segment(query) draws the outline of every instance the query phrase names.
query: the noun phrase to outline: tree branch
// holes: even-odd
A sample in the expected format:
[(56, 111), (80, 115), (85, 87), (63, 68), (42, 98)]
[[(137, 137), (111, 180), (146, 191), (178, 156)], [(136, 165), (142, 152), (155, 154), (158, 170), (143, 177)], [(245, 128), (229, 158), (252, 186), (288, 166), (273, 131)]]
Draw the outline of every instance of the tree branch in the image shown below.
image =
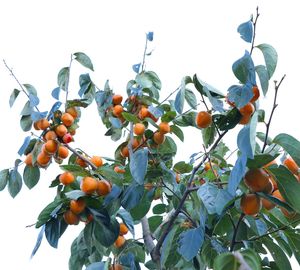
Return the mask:
[(243, 212), (240, 216), (236, 226), (235, 227), (231, 243), (230, 247), (230, 251), (231, 253), (234, 249), (234, 247), (237, 242), (236, 243), (236, 238), (239, 228), (240, 225), (245, 215)]
[(253, 23), (253, 35), (251, 47), (250, 54), (251, 56), (254, 48), (254, 44), (256, 35), (256, 26), (258, 18), (260, 15), (259, 11), (258, 10), (258, 6), (256, 9), (256, 17)]
[(267, 123), (266, 124), (266, 133), (263, 146), (261, 152), (263, 153), (267, 145), (268, 136), (271, 123), (274, 112), (278, 105), (277, 102), (277, 97), (279, 88), (281, 84), (286, 76), (285, 74), (281, 79), (278, 85), (276, 80), (275, 83), (275, 92), (273, 105), (269, 119)]

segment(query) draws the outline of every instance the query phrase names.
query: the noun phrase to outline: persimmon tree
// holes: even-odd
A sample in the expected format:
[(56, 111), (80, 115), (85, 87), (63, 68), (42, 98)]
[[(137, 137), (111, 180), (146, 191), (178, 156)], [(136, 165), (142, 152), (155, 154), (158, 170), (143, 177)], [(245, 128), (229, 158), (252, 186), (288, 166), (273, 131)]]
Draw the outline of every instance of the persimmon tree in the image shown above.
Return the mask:
[[(36, 253), (44, 236), (52, 247), (57, 248), (59, 240), (69, 225), (81, 224), (82, 230), (72, 243), (69, 269), (131, 269), (141, 269), (141, 264), (148, 269), (292, 269), (288, 257), (294, 256), (300, 264), (300, 236), (297, 226), (300, 222), (300, 173), (300, 141), (288, 134), (282, 133), (270, 138), (270, 131), (273, 115), (278, 105), (278, 93), (285, 76), (278, 80), (272, 79), (277, 63), (277, 53), (270, 44), (256, 44), (255, 38), (259, 9), (254, 16), (236, 29), (246, 43), (246, 49), (231, 67), (236, 79), (226, 93), (221, 92), (195, 75), (183, 77), (177, 88), (164, 99), (160, 98), (162, 90), (161, 81), (156, 73), (146, 69), (145, 63), (151, 52), (148, 47), (153, 41), (153, 32), (148, 32), (142, 62), (133, 66), (133, 76), (126, 86), (127, 96), (113, 91), (107, 81), (102, 90), (95, 85), (88, 72), (79, 76), (79, 90), (77, 99), (70, 99), (69, 80), (73, 65), (80, 64), (91, 73), (94, 69), (91, 59), (82, 52), (72, 54), (70, 64), (59, 71), (57, 78), (57, 86), (51, 94), (55, 101), (49, 110), (40, 110), (38, 93), (31, 84), (21, 84), (9, 66), (3, 62), (18, 85), (9, 98), (10, 107), (21, 94), (27, 99), (21, 113), (20, 126), (27, 135), (18, 152), (19, 156), (12, 168), (4, 169), (0, 172), (0, 191), (6, 188), (13, 198), (18, 194), (24, 184), (30, 189), (36, 186), (41, 177), (47, 178), (46, 170), (57, 162), (60, 169), (48, 188), (57, 190), (55, 198), (41, 210), (34, 227), (40, 230), (32, 255)], [(83, 145), (76, 145), (76, 132), (80, 132), (80, 120), (85, 108), (95, 103), (105, 131), (104, 136), (110, 136), (116, 146), (111, 158), (101, 157), (101, 153), (86, 153)], [(197, 134), (202, 134), (202, 149), (191, 149), (190, 160), (181, 160), (174, 137), (184, 142), (185, 127), (193, 128)], [(273, 106), (265, 109), (259, 107), (260, 98), (268, 94), (274, 99)], [(226, 137), (232, 138), (231, 133), (236, 135), (238, 149), (229, 149), (226, 145)], [(136, 224), (141, 224), (143, 238), (135, 239)], [(260, 53), (264, 63), (254, 64)]]

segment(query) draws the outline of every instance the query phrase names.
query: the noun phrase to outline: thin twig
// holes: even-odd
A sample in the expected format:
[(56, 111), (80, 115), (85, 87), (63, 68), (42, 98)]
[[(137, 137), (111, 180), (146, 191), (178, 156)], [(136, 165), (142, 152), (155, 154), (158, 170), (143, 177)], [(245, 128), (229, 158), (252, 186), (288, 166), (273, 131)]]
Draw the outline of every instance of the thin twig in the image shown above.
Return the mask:
[(162, 100), (158, 105), (159, 106), (165, 102), (167, 100), (175, 93), (181, 89), (181, 86), (178, 87), (174, 90), (164, 99), (163, 98), (163, 102)]
[(253, 23), (253, 35), (251, 47), (250, 54), (251, 56), (254, 48), (255, 39), (256, 35), (256, 26), (258, 18), (260, 15), (258, 7), (256, 9), (256, 17)]
[(71, 59), (69, 64), (68, 77), (66, 81), (65, 89), (66, 93), (66, 98), (65, 107), (67, 106), (67, 102), (69, 93), (69, 85), (70, 77), (71, 67), (73, 59), (73, 55), (71, 53)]
[[(26, 95), (29, 100), (30, 100), (30, 96), (29, 95), (22, 84), (20, 82), (17, 78), (13, 72), (11, 68), (9, 68), (5, 60), (3, 59), (4, 64), (6, 68), (7, 68), (11, 75), (15, 80), (20, 87), (22, 92)], [(35, 109), (39, 112), (40, 112), (37, 106), (34, 106)]]
[(231, 242), (230, 249), (230, 251), (231, 253), (234, 249), (235, 245), (237, 242), (236, 243), (236, 238), (239, 228), (240, 225), (245, 215), (246, 214), (242, 213), (241, 214), (238, 221), (236, 226), (235, 227), (235, 228)]
[(145, 59), (147, 50), (148, 42), (148, 37), (146, 33), (146, 39), (144, 51), (143, 55), (142, 68), (142, 73), (144, 71), (145, 67)]
[(277, 85), (277, 81), (273, 82), (275, 83), (275, 92), (273, 105), (269, 119), (267, 123), (266, 124), (266, 133), (263, 146), (261, 152), (263, 153), (267, 145), (268, 137), (271, 123), (274, 112), (278, 105), (277, 102), (278, 91), (281, 85), (281, 84), (286, 76), (285, 74), (281, 79), (279, 83)]

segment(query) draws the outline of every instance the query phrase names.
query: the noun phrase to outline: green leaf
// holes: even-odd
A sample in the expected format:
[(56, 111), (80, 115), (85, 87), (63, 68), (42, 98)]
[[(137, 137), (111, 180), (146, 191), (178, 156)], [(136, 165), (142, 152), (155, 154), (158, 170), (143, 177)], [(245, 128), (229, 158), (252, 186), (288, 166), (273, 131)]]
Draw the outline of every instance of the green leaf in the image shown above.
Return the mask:
[(142, 148), (140, 149), (139, 149), (130, 155), (130, 161), (129, 165), (130, 171), (134, 181), (138, 184), (143, 186), (145, 177), (147, 171), (148, 163), (148, 149), (146, 148)]
[(233, 108), (233, 109), (229, 111), (226, 115), (222, 114), (217, 114), (213, 115), (213, 120), (221, 131), (232, 129), (238, 124), (241, 118), (241, 114), (239, 112), (237, 108)]
[(61, 69), (58, 74), (57, 79), (57, 83), (59, 87), (63, 90), (66, 90), (66, 88), (68, 84), (69, 78), (69, 74), (70, 72), (69, 67), (65, 67)]
[(294, 255), (298, 262), (299, 265), (300, 263), (300, 237), (299, 232), (292, 230), (285, 230), (284, 234), (285, 234), (286, 238), (287, 237), (290, 248), (292, 248)]
[(113, 169), (113, 168), (106, 166), (100, 166), (96, 171), (96, 172), (101, 174), (104, 178), (110, 181), (119, 186), (122, 186), (123, 182), (123, 178), (120, 174), (115, 172)]
[(216, 130), (214, 125), (210, 125), (210, 126), (201, 130), (202, 134), (203, 144), (204, 142), (205, 147), (207, 147), (211, 145), (214, 141), (215, 136), (216, 134)]
[(185, 161), (180, 161), (175, 164), (173, 168), (174, 170), (175, 171), (181, 174), (188, 173), (192, 171), (193, 170), (193, 166), (191, 164), (187, 163), (183, 162)]
[(75, 56), (75, 60), (77, 60), (80, 64), (89, 69), (93, 71), (94, 71), (93, 65), (90, 58), (84, 53), (82, 52), (78, 52), (73, 54)]
[(27, 101), (24, 106), (21, 112), (22, 117), (23, 116), (27, 115), (31, 115), (32, 112), (32, 108), (30, 104), (30, 101)]
[(274, 156), (267, 154), (260, 154), (254, 155), (254, 159), (248, 159), (247, 162), (247, 167), (250, 168), (260, 168), (272, 161), (277, 157), (278, 157), (279, 153), (275, 156)]
[(259, 65), (255, 67), (256, 72), (259, 78), (262, 90), (264, 95), (266, 95), (268, 90), (269, 84), (269, 75), (266, 66), (262, 65)]
[(195, 74), (193, 77), (193, 82), (195, 86), (196, 89), (203, 95), (207, 96), (207, 94), (204, 90), (203, 88), (206, 87), (209, 92), (210, 92), (211, 96), (216, 97), (224, 97), (224, 94), (212, 86), (199, 79), (197, 75)]
[(19, 172), (15, 169), (11, 171), (10, 171), (9, 175), (8, 184), (8, 190), (10, 194), (13, 198), (19, 193), (22, 187), (22, 177)]
[(159, 153), (164, 154), (169, 154), (173, 156), (175, 156), (177, 151), (177, 146), (173, 139), (171, 137), (167, 136), (166, 135), (164, 143), (160, 145), (159, 149)]
[(144, 185), (136, 185), (134, 182), (133, 184), (126, 188), (126, 189), (122, 194), (121, 204), (125, 209), (129, 211), (138, 205), (142, 198), (144, 193)]
[(283, 147), (285, 151), (289, 153), (289, 154), (300, 167), (300, 142), (292, 136), (288, 134), (282, 133), (281, 133), (274, 138), (273, 143), (275, 143)]
[(82, 167), (78, 165), (74, 164), (69, 164), (67, 165), (60, 165), (60, 167), (62, 170), (74, 173), (77, 176), (90, 176), (90, 173)]
[(280, 165), (278, 168), (270, 167), (268, 169), (275, 177), (276, 178), (279, 190), (284, 199), (298, 212), (300, 213), (300, 186), (297, 180), (293, 174), (284, 166)]
[(2, 191), (6, 186), (9, 180), (9, 169), (3, 169), (5, 170), (1, 170), (0, 173), (0, 191)]
[(74, 200), (78, 200), (81, 196), (82, 197), (86, 196), (86, 193), (80, 190), (71, 190), (73, 191), (66, 192), (65, 195), (68, 199)]
[(185, 99), (190, 106), (191, 108), (196, 109), (197, 109), (197, 100), (195, 94), (193, 93), (194, 92), (188, 89), (185, 89)]
[(151, 206), (151, 203), (149, 199), (148, 198), (147, 194), (150, 194), (148, 193), (144, 193), (143, 196), (139, 202), (135, 207), (130, 210), (130, 213), (133, 219), (137, 221), (144, 217), (148, 212)]
[(9, 100), (9, 104), (11, 108), (12, 107), (20, 92), (20, 90), (16, 89), (14, 89), (10, 96)]
[(180, 114), (182, 114), (183, 110), (184, 103), (185, 97), (185, 85), (182, 85), (180, 89), (176, 95), (174, 106), (175, 104), (175, 107), (176, 111)]
[(122, 115), (125, 119), (126, 120), (130, 122), (137, 123), (141, 122), (140, 121), (136, 115), (126, 112), (123, 112)]
[(32, 126), (33, 122), (30, 115), (23, 115), (20, 120), (20, 125), (23, 131), (26, 132), (30, 130)]
[(263, 240), (263, 244), (266, 246), (270, 253), (276, 263), (276, 264), (279, 269), (292, 270), (289, 260), (286, 255), (278, 245), (274, 243), (272, 239), (269, 237), (264, 237)]
[(176, 116), (176, 112), (174, 111), (169, 111), (165, 113), (161, 118), (161, 122), (171, 122)]
[(197, 228), (188, 230), (188, 231), (183, 232), (180, 234), (179, 243), (179, 247), (178, 252), (183, 256), (186, 261), (190, 261), (195, 257), (202, 246), (204, 239), (205, 234), (204, 229), (203, 227), (199, 227)]
[(30, 84), (23, 84), (23, 85), (26, 89), (29, 95), (30, 94), (34, 96), (37, 96), (37, 91), (34, 86), (33, 86)]
[(65, 223), (63, 219), (53, 218), (52, 218), (46, 223), (45, 230), (45, 235), (48, 242), (53, 248), (57, 248), (58, 244), (58, 241), (61, 236), (65, 231), (68, 225)]
[(176, 125), (171, 125), (170, 127), (171, 129), (171, 133), (175, 134), (183, 143), (184, 140), (184, 134), (182, 130), (177, 126)]
[(270, 79), (274, 73), (277, 65), (278, 55), (276, 51), (271, 45), (267, 44), (262, 44), (255, 46), (260, 49), (263, 54), (266, 66), (268, 72), (269, 78)]
[(222, 253), (215, 258), (213, 270), (239, 270), (240, 264), (236, 257), (231, 253)]
[(251, 269), (261, 269), (261, 259), (257, 253), (252, 249), (245, 249), (240, 252), (250, 268)]
[(108, 247), (112, 245), (115, 241), (119, 235), (119, 225), (118, 221), (114, 218), (112, 218), (108, 224), (105, 224), (101, 222), (95, 222), (94, 227), (94, 232), (93, 232), (95, 240), (101, 243), (102, 246)]
[(38, 182), (40, 178), (40, 172), (39, 167), (35, 166), (27, 166), (29, 165), (25, 166), (23, 173), (23, 179), (26, 186), (30, 189), (34, 187)]
[(167, 210), (167, 205), (165, 204), (158, 204), (154, 206), (152, 210), (154, 214), (158, 214), (157, 215), (165, 213)]
[(192, 111), (193, 112), (186, 113), (180, 116), (173, 120), (173, 123), (179, 126), (183, 127), (192, 126), (196, 126), (195, 121), (195, 120), (197, 113)]
[(51, 218), (51, 214), (54, 212), (56, 212), (56, 213), (61, 209), (62, 205), (62, 200), (60, 199), (56, 199), (45, 207), (40, 213), (38, 217), (38, 221), (36, 225), (36, 228), (38, 228), (44, 224)]
[(156, 216), (152, 216), (149, 218), (148, 219), (150, 230), (153, 234), (154, 232), (162, 222), (163, 221), (163, 217), (158, 215), (154, 215)]
[(165, 239), (162, 245), (161, 250), (161, 266), (164, 270), (164, 267), (166, 263), (169, 256), (173, 249), (173, 247), (172, 243), (174, 240), (175, 235), (178, 229), (178, 226), (173, 226), (172, 228)]
[(66, 108), (75, 107), (81, 107), (85, 108), (90, 104), (87, 101), (87, 99), (75, 99), (71, 100), (67, 100), (66, 104)]

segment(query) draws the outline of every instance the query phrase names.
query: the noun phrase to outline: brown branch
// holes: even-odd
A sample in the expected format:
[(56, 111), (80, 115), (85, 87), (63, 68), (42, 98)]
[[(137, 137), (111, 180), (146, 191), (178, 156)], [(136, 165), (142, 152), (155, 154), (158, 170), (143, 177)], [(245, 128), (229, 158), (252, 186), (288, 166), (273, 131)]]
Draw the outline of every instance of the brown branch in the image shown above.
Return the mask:
[(250, 54), (251, 56), (254, 48), (254, 44), (256, 35), (256, 26), (258, 18), (260, 15), (259, 11), (258, 10), (258, 6), (256, 9), (256, 17), (253, 23), (253, 35), (251, 47)]
[(278, 85), (276, 80), (274, 83), (275, 83), (275, 93), (274, 98), (273, 105), (269, 119), (267, 123), (266, 124), (266, 133), (262, 150), (261, 152), (263, 153), (267, 145), (268, 137), (269, 132), (272, 119), (274, 112), (278, 105), (277, 102), (278, 91), (281, 85), (281, 84), (286, 76), (285, 74), (281, 79)]
[(240, 216), (236, 226), (235, 227), (233, 235), (231, 242), (230, 249), (231, 253), (234, 249), (235, 245), (237, 242), (236, 243), (236, 238), (239, 228), (240, 225), (242, 221), (245, 216), (245, 215), (243, 212)]

